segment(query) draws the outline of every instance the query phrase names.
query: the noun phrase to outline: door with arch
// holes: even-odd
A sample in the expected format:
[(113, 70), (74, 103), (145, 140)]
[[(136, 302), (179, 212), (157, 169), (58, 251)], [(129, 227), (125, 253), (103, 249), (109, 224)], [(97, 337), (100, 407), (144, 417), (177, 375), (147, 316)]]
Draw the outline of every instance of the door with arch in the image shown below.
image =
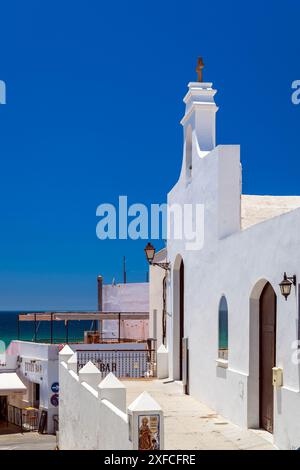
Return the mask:
[(270, 283), (267, 283), (262, 291), (260, 299), (260, 323), (259, 346), (259, 370), (260, 404), (259, 409), (260, 427), (273, 434), (274, 422), (274, 394), (272, 380), (272, 369), (276, 363), (276, 295)]
[(177, 255), (174, 263), (173, 274), (173, 345), (173, 380), (183, 380), (188, 391), (188, 372), (189, 368), (188, 363), (189, 358), (188, 355), (188, 347), (187, 338), (185, 338), (184, 323), (184, 308), (185, 304), (184, 283), (184, 263), (181, 256)]
[(184, 266), (183, 261), (181, 261), (179, 275), (179, 283), (180, 287), (179, 292), (179, 346), (180, 344), (179, 352), (180, 350), (179, 365), (180, 363), (179, 370), (180, 375), (179, 379), (182, 380), (183, 378), (183, 349), (184, 327)]

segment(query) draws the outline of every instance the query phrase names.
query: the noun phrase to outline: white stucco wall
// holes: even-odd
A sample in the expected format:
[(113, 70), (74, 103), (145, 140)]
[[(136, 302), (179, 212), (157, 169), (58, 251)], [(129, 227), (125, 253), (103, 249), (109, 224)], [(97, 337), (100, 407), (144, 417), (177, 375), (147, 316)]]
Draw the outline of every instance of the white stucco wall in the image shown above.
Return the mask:
[(103, 285), (103, 311), (114, 312), (149, 312), (149, 283), (126, 283), (128, 284)]
[[(204, 247), (198, 251), (186, 251), (185, 240), (169, 240), (167, 249), (172, 268), (168, 281), (168, 311), (167, 342), (169, 354), (169, 373), (172, 378), (178, 378), (179, 350), (178, 339), (178, 286), (176, 275), (180, 255), (184, 261), (185, 284), (184, 307), (185, 311), (184, 334), (189, 340), (190, 393), (239, 425), (246, 427), (259, 427), (258, 374), (258, 298), (266, 281), (270, 282), (277, 295), (277, 342), (276, 365), (283, 368), (284, 386), (275, 392), (274, 419), (274, 442), (279, 448), (288, 449), (300, 446), (300, 367), (292, 362), (292, 343), (297, 340), (298, 322), (298, 299), (294, 287), (287, 303), (280, 293), (279, 285), (285, 271), (300, 276), (300, 208), (240, 231), (240, 196), (241, 178), (239, 152), (239, 146), (218, 146), (205, 153), (200, 145), (202, 137), (196, 124), (198, 107), (193, 114), (188, 108), (184, 123), (184, 133), (189, 125), (193, 128), (192, 177), (186, 178), (185, 154), (179, 180), (168, 196), (168, 204), (204, 203)], [(229, 312), (229, 356), (227, 369), (218, 367), (216, 363), (218, 352), (218, 306), (222, 295), (226, 296)]]
[[(103, 294), (103, 312), (149, 312), (149, 283), (126, 283), (128, 284), (103, 285), (102, 296)], [(139, 339), (147, 339), (149, 336), (149, 320), (121, 320), (120, 337), (122, 338)], [(118, 338), (119, 333), (118, 328), (118, 321), (110, 320), (105, 320), (102, 327), (103, 337), (106, 338)]]
[(132, 442), (129, 441), (128, 415), (116, 407), (107, 399), (101, 400), (98, 396), (98, 390), (84, 382), (80, 383), (79, 378), (75, 372), (68, 370), (67, 364), (63, 362), (60, 365), (60, 371), (59, 375), (61, 391), (59, 415), (60, 420), (59, 445), (61, 450), (87, 449), (92, 450), (100, 449), (105, 450), (111, 450), (115, 449), (124, 450), (128, 450), (132, 449)]
[(164, 419), (163, 412), (159, 404), (146, 392), (141, 393), (126, 409), (126, 386), (111, 373), (102, 380), (101, 374), (95, 365), (89, 362), (77, 374), (73, 367), (76, 362), (76, 355), (67, 345), (60, 354), (59, 376), (61, 387), (59, 445), (60, 450), (75, 450), (79, 449), (92, 450), (139, 450), (139, 436), (140, 418), (159, 415), (158, 421), (159, 425), (152, 436), (159, 443), (160, 449), (164, 450)]

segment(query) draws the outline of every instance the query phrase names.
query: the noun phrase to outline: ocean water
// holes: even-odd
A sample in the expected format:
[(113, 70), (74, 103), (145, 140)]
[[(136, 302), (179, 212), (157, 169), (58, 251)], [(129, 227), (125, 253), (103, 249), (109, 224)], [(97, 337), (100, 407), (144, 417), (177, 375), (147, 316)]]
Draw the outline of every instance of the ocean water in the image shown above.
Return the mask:
[[(3, 341), (7, 347), (13, 339), (17, 339), (17, 318), (19, 313), (27, 313), (25, 312), (12, 311), (8, 312), (0, 311), (0, 341)], [(84, 331), (91, 330), (93, 329), (92, 321), (69, 321), (68, 334), (69, 342), (83, 341)], [(64, 321), (53, 321), (53, 342), (58, 343), (64, 343), (66, 339), (65, 325)], [(34, 322), (20, 322), (20, 340), (34, 341)], [(50, 336), (50, 322), (46, 321), (44, 322), (37, 323), (37, 341), (43, 342), (41, 341), (49, 342)], [(228, 344), (228, 336), (227, 325), (222, 324), (220, 325), (219, 348), (227, 348)]]
[[(0, 340), (4, 342), (7, 348), (13, 339), (18, 339), (17, 319), (19, 313), (25, 313), (27, 312), (6, 311), (8, 312), (0, 311)], [(84, 331), (93, 329), (92, 321), (83, 321), (68, 321), (68, 334), (69, 342), (83, 341)], [(66, 339), (65, 321), (53, 321), (53, 342), (58, 343), (64, 343)], [(48, 320), (43, 322), (37, 322), (37, 341), (44, 342), (42, 341), (49, 342), (50, 336), (50, 323)], [(32, 341), (34, 338), (34, 322), (20, 322), (20, 340)]]

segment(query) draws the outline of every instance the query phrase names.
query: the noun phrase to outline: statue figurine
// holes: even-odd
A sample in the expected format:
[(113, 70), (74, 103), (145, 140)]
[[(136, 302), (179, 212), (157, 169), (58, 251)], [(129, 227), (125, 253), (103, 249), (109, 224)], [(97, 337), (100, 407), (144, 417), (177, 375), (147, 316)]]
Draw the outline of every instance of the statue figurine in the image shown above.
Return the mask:
[(148, 423), (149, 422), (147, 417), (143, 417), (142, 419), (142, 423), (139, 430), (139, 450), (151, 450), (152, 448), (152, 434), (149, 426)]

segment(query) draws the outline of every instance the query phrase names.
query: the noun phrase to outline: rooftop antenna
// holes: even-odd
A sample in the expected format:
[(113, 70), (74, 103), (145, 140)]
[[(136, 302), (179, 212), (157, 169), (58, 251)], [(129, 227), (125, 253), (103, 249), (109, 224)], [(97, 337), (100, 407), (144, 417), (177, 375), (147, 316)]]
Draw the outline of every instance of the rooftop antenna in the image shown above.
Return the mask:
[(123, 256), (123, 281), (125, 285), (127, 281), (126, 270), (126, 258), (127, 257)]
[(99, 274), (97, 278), (98, 294), (98, 311), (102, 312), (102, 304), (103, 296), (102, 298), (103, 292), (103, 277), (100, 275)]

